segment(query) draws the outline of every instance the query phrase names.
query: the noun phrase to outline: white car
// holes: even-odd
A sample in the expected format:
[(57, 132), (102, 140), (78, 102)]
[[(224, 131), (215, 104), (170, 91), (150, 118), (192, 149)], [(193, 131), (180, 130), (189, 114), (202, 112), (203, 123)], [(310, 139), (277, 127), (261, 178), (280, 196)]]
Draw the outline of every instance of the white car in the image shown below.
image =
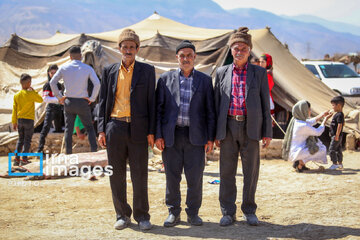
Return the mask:
[(339, 62), (323, 61), (302, 61), (301, 63), (317, 77), (325, 83), (329, 87), (340, 94), (346, 96), (360, 96), (360, 76), (345, 64)]

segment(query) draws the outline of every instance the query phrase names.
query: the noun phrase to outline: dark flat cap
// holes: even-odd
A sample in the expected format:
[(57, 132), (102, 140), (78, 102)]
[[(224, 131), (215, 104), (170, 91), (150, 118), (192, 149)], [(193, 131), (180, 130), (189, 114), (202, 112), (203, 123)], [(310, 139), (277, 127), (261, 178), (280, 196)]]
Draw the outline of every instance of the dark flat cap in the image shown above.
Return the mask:
[(179, 50), (186, 48), (190, 48), (194, 50), (194, 52), (196, 52), (195, 50), (195, 46), (193, 45), (191, 41), (187, 40), (183, 40), (176, 48), (176, 54), (177, 54)]

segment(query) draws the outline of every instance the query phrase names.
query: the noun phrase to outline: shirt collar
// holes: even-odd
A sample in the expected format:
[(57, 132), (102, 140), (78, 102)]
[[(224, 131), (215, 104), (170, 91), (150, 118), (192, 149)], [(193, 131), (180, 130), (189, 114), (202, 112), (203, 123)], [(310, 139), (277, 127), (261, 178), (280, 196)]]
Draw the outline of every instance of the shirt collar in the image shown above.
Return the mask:
[(120, 70), (122, 68), (128, 72), (132, 71), (134, 68), (135, 60), (128, 68), (127, 70), (125, 66), (123, 63), (122, 61), (121, 63)]
[[(187, 78), (189, 78), (193, 77), (195, 69), (193, 67), (193, 69), (190, 74)], [(185, 77), (186, 78), (183, 74), (181, 69), (179, 68), (178, 70), (180, 74), (180, 76)]]
[(244, 71), (245, 70), (246, 71), (248, 67), (248, 63), (245, 64), (243, 68), (240, 68), (236, 67), (236, 66), (233, 62), (233, 70), (238, 71)]

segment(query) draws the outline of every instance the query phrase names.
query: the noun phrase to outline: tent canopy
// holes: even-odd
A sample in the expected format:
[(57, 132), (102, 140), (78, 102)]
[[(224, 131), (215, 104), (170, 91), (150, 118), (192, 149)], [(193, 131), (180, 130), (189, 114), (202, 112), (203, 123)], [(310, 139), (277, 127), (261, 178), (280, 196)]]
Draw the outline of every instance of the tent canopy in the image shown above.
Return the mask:
[[(102, 47), (101, 54), (96, 58), (101, 59), (101, 64), (95, 64), (95, 69), (99, 75), (99, 69), (109, 64), (120, 61), (121, 56), (117, 49), (117, 38), (124, 28), (103, 33), (83, 34), (69, 34), (57, 33), (49, 39), (31, 39), (18, 36), (14, 34), (0, 49), (0, 131), (8, 131), (12, 106), (13, 94), (20, 89), (19, 80), (21, 73), (28, 72), (33, 78), (33, 85), (35, 89), (40, 91), (46, 79), (46, 70), (49, 65), (55, 63), (61, 65), (69, 60), (69, 48), (74, 45), (81, 45), (90, 40), (100, 41)], [(178, 67), (175, 55), (175, 47), (184, 39), (193, 40), (197, 52), (196, 69), (212, 75), (217, 67), (223, 65), (229, 54), (229, 49), (226, 44), (233, 30), (229, 29), (210, 29), (188, 26), (161, 16), (155, 13), (143, 21), (127, 27), (133, 29), (139, 36), (141, 40), (141, 45), (137, 60), (149, 63), (155, 66), (157, 76), (161, 73)], [(272, 54), (273, 60), (275, 86), (273, 90), (273, 95), (276, 102), (289, 111), (298, 100), (305, 99), (311, 102), (314, 115), (331, 108), (330, 99), (338, 95), (309, 72), (282, 44), (271, 32), (269, 28), (250, 31), (253, 41), (252, 55), (258, 57), (264, 53)], [(354, 105), (346, 104), (343, 111), (347, 117), (346, 131), (360, 133), (360, 125), (359, 114)], [(37, 120), (42, 119), (44, 108), (43, 104), (37, 107)]]

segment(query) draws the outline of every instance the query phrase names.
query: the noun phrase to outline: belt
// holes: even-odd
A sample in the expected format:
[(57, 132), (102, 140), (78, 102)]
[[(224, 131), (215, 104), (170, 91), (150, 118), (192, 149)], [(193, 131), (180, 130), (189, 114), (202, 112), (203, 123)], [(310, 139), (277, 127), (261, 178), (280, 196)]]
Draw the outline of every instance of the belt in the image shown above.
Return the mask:
[(246, 120), (246, 116), (244, 115), (228, 115), (228, 118), (233, 119), (237, 121), (245, 121)]
[(131, 117), (119, 117), (121, 118), (115, 117), (111, 117), (112, 120), (116, 120), (125, 122), (130, 123), (131, 121)]

